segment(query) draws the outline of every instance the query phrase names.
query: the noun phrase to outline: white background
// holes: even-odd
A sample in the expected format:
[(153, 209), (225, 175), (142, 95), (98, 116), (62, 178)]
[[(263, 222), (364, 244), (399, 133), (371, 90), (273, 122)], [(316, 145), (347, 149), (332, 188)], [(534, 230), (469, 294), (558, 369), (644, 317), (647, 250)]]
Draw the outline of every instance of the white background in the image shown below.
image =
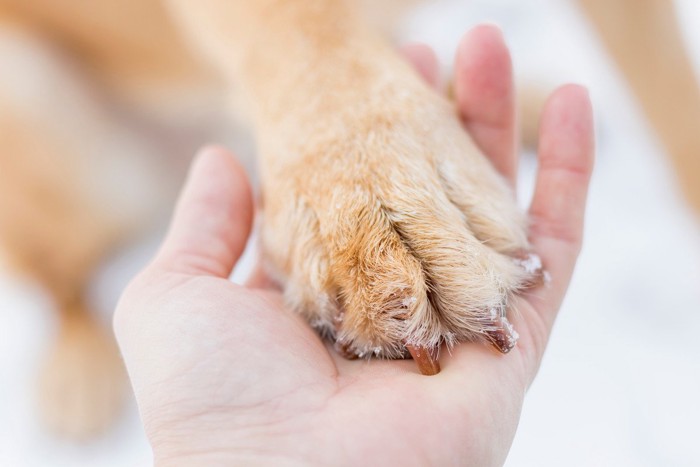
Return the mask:
[[(589, 204), (585, 245), (570, 292), (563, 307), (539, 375), (526, 398), (522, 419), (507, 466), (700, 466), (700, 444), (698, 440), (700, 413), (700, 226), (682, 202), (665, 156), (607, 57), (574, 7), (564, 0), (444, 0), (420, 8), (406, 26), (404, 38), (422, 40), (436, 47), (444, 63), (449, 63), (460, 34), (476, 22), (491, 21), (501, 25), (514, 52), (516, 71), (523, 80), (539, 80), (553, 84), (570, 81), (589, 85), (597, 117), (598, 155)], [(88, 444), (72, 445), (50, 438), (36, 422), (33, 394), (37, 366), (55, 327), (46, 301), (32, 285), (20, 283), (6, 274), (0, 277), (0, 466), (150, 466), (151, 456), (132, 401), (113, 431), (104, 438)], [(97, 302), (110, 311), (122, 286), (150, 255), (159, 236), (155, 236), (114, 258), (100, 274), (93, 289)], [(694, 61), (700, 63), (700, 33), (693, 29), (700, 20), (700, 3), (686, 0), (679, 3), (679, 14)], [(521, 188), (523, 198), (528, 198), (536, 161), (530, 155), (523, 162)]]

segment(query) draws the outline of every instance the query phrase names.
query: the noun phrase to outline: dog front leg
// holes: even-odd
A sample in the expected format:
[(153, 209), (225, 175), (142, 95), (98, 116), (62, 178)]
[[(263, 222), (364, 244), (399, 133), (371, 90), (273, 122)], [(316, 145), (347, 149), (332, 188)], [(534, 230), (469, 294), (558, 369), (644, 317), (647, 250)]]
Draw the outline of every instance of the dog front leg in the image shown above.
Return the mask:
[(505, 317), (509, 296), (527, 285), (533, 272), (524, 270), (518, 257), (529, 248), (523, 222), (508, 186), (473, 144), (456, 117), (454, 107), (428, 87), (385, 41), (366, 27), (349, 1), (313, 0), (198, 1), (170, 0), (171, 6), (197, 44), (230, 80), (240, 83), (250, 98), (262, 168), (264, 207), (263, 245), (270, 268), (284, 285), (287, 303), (305, 316), (313, 326), (332, 339), (345, 356), (397, 358), (413, 355), (423, 373), (436, 373), (439, 346), (472, 339), (490, 341), (505, 353), (515, 344), (516, 336)]

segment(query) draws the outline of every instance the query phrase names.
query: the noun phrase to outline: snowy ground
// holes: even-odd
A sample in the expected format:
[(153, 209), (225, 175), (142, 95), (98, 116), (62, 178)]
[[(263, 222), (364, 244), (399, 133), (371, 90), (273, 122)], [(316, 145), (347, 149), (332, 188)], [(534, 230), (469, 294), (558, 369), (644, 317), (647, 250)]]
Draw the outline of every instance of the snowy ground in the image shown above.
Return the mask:
[[(406, 36), (433, 44), (445, 62), (449, 62), (459, 35), (476, 22), (489, 21), (501, 24), (513, 49), (518, 75), (551, 83), (574, 81), (590, 86), (598, 123), (598, 161), (592, 186), (584, 250), (568, 297), (563, 307), (539, 375), (527, 397), (521, 423), (507, 466), (700, 466), (697, 422), (700, 418), (700, 338), (700, 226), (683, 205), (665, 157), (616, 74), (591, 33), (568, 2), (551, 0), (443, 0), (421, 9), (408, 26)], [(132, 403), (113, 433), (91, 445), (63, 445), (44, 434), (36, 423), (32, 395), (36, 367), (52, 327), (45, 300), (32, 287), (4, 276), (0, 278), (0, 466), (149, 466), (152, 458)], [(95, 293), (105, 309), (110, 309), (120, 288), (152, 251), (154, 239), (113, 260), (100, 275)], [(679, 11), (694, 58), (700, 65), (700, 31), (691, 27), (700, 21), (700, 3), (683, 0)], [(522, 195), (528, 198), (535, 162), (530, 157), (522, 166)]]

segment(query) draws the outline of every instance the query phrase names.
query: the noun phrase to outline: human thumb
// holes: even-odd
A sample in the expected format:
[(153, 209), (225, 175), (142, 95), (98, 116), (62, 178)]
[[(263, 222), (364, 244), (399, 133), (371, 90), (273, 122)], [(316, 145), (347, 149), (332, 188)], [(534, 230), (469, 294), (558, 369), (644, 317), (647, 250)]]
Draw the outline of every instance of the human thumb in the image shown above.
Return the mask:
[(192, 163), (186, 183), (181, 193), (166, 237), (151, 266), (162, 271), (193, 275), (205, 275), (219, 277), (228, 277), (244, 249), (251, 230), (253, 207), (251, 190), (245, 171), (232, 154), (220, 147), (210, 146), (200, 150)]

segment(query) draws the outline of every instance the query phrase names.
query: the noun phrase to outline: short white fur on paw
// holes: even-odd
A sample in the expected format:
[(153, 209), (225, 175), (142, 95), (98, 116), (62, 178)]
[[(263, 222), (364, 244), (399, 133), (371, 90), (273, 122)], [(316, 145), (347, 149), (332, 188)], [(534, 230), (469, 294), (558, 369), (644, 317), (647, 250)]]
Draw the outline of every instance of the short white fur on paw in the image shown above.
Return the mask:
[(519, 265), (529, 274), (533, 274), (537, 273), (542, 270), (542, 262), (540, 256), (533, 253), (529, 253), (522, 258), (516, 258), (515, 262)]
[(115, 343), (109, 334), (97, 324), (90, 321), (86, 318), (70, 318), (65, 322), (40, 374), (38, 392), (40, 413), (45, 424), (50, 431), (65, 438), (77, 440), (85, 440), (104, 432), (111, 424), (119, 412), (122, 405), (126, 387), (126, 375)]

